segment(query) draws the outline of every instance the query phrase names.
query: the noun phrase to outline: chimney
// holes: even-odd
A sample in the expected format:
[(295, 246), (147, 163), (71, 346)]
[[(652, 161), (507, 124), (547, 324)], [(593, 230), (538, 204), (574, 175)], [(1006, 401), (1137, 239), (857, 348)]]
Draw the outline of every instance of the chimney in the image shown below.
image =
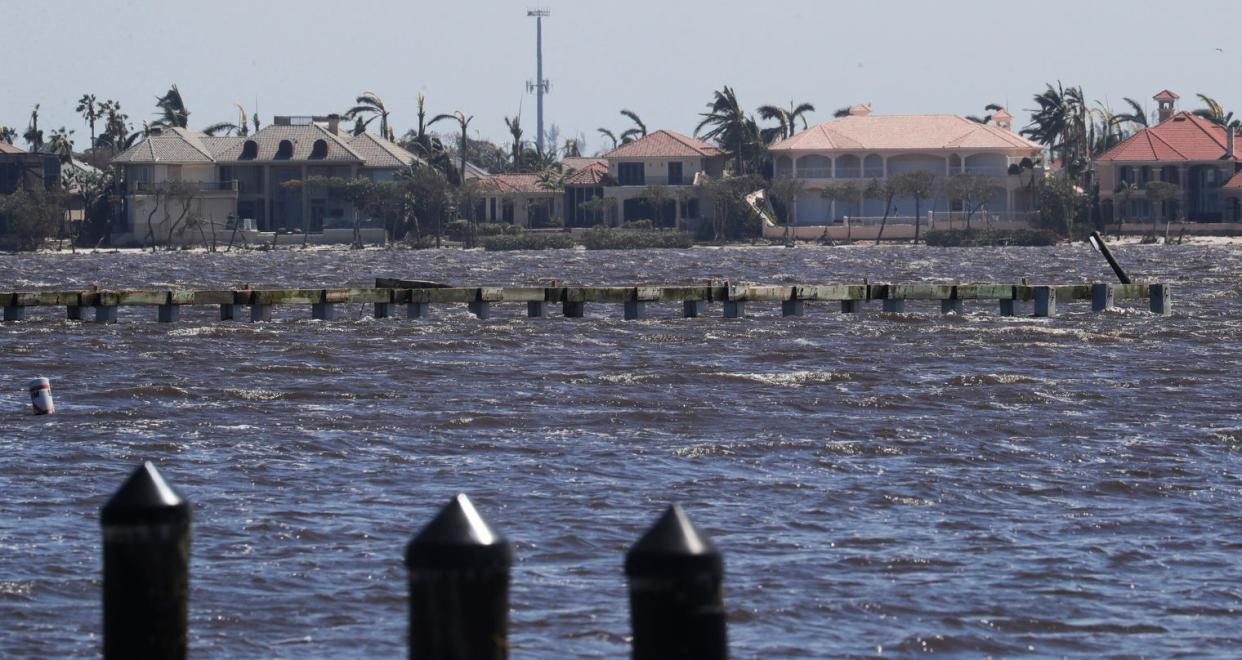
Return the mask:
[(1232, 160), (1236, 160), (1235, 141), (1235, 130), (1231, 127), (1226, 127), (1227, 137), (1227, 146), (1226, 157)]
[(1171, 118), (1176, 111), (1175, 106), (1176, 102), (1180, 97), (1176, 94), (1168, 90), (1163, 90), (1153, 96), (1153, 100), (1157, 101), (1159, 122), (1162, 123)]
[(872, 107), (868, 104), (857, 104), (849, 108), (849, 116), (869, 116), (872, 112)]
[(1012, 123), (1013, 115), (1004, 108), (1002, 108), (992, 115), (997, 127), (1005, 130), (1012, 131)]
[(335, 135), (339, 135), (340, 114), (333, 113), (328, 115), (328, 131)]

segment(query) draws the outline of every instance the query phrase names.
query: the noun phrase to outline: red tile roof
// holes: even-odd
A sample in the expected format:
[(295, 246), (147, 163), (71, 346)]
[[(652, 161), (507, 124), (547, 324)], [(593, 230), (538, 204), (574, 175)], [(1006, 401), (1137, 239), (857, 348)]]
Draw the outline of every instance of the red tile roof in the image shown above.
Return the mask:
[(1238, 172), (1227, 182), (1222, 187), (1223, 189), (1238, 190), (1242, 190), (1242, 172)]
[(711, 157), (723, 155), (724, 151), (712, 144), (669, 130), (660, 130), (626, 144), (622, 145), (604, 155), (603, 158), (650, 158)]
[(1039, 145), (1009, 130), (990, 124), (981, 124), (956, 115), (851, 115), (811, 127), (771, 147), (771, 151), (896, 150), (996, 149), (1036, 152), (1042, 149)]
[[(1178, 112), (1170, 118), (1153, 127), (1143, 129), (1098, 157), (1098, 161), (1150, 162), (1155, 161), (1205, 161), (1226, 159), (1227, 141), (1226, 129), (1189, 112)], [(1238, 160), (1236, 156), (1227, 160)]]
[(1153, 98), (1153, 100), (1160, 101), (1175, 101), (1180, 98), (1177, 94), (1169, 90), (1165, 89), (1157, 93)]
[(531, 194), (550, 193), (555, 192), (541, 185), (539, 174), (497, 174), (480, 180), (480, 186), (485, 190), (500, 193)]
[(586, 167), (576, 170), (566, 177), (565, 182), (565, 186), (596, 186), (600, 185), (609, 172), (609, 167), (606, 161), (600, 160), (592, 163)]
[(12, 145), (4, 142), (0, 142), (0, 153), (11, 154), (19, 154), (26, 153), (21, 149)]
[(582, 170), (596, 163), (606, 163), (606, 159), (594, 157), (566, 157), (561, 160), (561, 165), (567, 170)]

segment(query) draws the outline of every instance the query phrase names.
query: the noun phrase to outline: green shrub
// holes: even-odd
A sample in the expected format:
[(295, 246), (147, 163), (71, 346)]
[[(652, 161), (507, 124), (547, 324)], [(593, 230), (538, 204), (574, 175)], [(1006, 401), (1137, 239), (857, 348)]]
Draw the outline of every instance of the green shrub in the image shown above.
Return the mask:
[[(479, 222), (474, 224), (475, 235), (480, 238), (508, 233), (512, 230), (521, 231), (521, 227), (504, 223), (491, 223)], [(465, 242), (469, 226), (469, 221), (465, 219), (457, 219), (447, 224), (444, 229), (446, 237), (452, 241)]]
[(1049, 230), (1021, 229), (1002, 231), (972, 230), (932, 230), (925, 233), (924, 238), (927, 245), (935, 247), (969, 247), (992, 246), (1054, 246), (1058, 240), (1056, 233)]
[(588, 250), (629, 249), (668, 248), (688, 248), (693, 246), (693, 237), (685, 232), (596, 228), (583, 233), (583, 243)]
[(483, 246), (486, 251), (544, 250), (549, 249), (566, 249), (573, 248), (575, 244), (572, 236), (562, 233), (524, 232), (515, 234), (507, 234), (488, 237), (483, 240)]
[(635, 220), (624, 222), (621, 227), (622, 229), (635, 230), (652, 230), (654, 227), (653, 221), (649, 219), (638, 219), (640, 220)]

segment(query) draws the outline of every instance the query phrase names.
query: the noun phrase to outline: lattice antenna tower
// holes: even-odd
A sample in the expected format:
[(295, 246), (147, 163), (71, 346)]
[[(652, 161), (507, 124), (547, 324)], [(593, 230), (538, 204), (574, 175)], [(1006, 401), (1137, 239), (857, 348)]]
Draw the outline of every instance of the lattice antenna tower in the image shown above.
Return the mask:
[(551, 15), (551, 10), (544, 8), (528, 9), (527, 16), (536, 18), (537, 32), (536, 57), (537, 63), (536, 81), (527, 81), (527, 90), (536, 94), (537, 98), (537, 131), (536, 142), (538, 151), (543, 154), (544, 144), (544, 94), (550, 91), (550, 81), (544, 79), (543, 72), (542, 41), (542, 19)]

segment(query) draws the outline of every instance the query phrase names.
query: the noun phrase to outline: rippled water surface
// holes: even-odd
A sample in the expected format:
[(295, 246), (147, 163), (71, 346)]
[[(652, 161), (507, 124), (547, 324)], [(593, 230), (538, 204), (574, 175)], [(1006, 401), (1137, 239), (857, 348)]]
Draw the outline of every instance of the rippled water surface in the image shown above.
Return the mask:
[[(653, 306), (651, 321), (621, 322), (619, 305), (587, 305), (587, 318), (526, 320), (524, 306), (501, 306), (494, 320), (477, 321), (461, 306), (435, 306), (430, 321), (370, 320), (363, 305), (349, 305), (336, 323), (313, 322), (303, 307), (279, 308), (272, 324), (220, 324), (210, 308), (186, 310), (179, 325), (156, 325), (150, 308), (123, 308), (117, 326), (67, 323), (60, 308), (0, 328), (0, 656), (50, 657), (98, 652), (101, 611), (99, 507), (138, 461), (151, 458), (195, 505), (190, 641), (193, 655), (223, 657), (402, 656), (406, 621), (403, 544), (454, 492), (467, 491), (487, 518), (515, 543), (511, 636), (514, 657), (624, 656), (629, 632), (622, 554), (667, 503), (676, 499), (725, 552), (731, 649), (736, 657), (948, 654), (1230, 656), (1242, 641), (1242, 414), (1241, 247), (1188, 245), (1117, 248), (1136, 277), (1173, 283), (1176, 314), (1160, 319), (1135, 306), (1097, 315), (1076, 304), (1054, 319), (1000, 318), (991, 305), (968, 305), (964, 317), (941, 316), (937, 306), (912, 304), (904, 316), (848, 315), (813, 303), (802, 319), (781, 319), (778, 306), (751, 305), (746, 320), (680, 319), (677, 306)], [(366, 285), (378, 274), (504, 286), (557, 276), (569, 284), (677, 283), (716, 277), (767, 283), (874, 281), (1107, 281), (1107, 267), (1086, 247), (1042, 249), (776, 248), (596, 253), (341, 251), (223, 254), (0, 256), (0, 288), (307, 286)], [(36, 374), (51, 377), (60, 413), (46, 418), (27, 417), (24, 384)]]

